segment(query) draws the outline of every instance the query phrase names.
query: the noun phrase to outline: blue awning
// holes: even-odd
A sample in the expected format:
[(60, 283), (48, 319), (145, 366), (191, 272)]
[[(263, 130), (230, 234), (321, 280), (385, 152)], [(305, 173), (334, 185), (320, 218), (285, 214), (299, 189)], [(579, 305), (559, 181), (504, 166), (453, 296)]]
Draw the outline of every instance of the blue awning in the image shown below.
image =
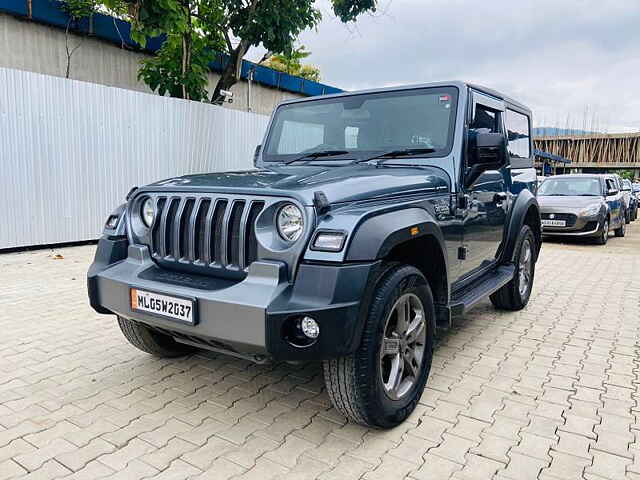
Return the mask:
[(572, 161), (564, 157), (546, 152), (536, 149), (534, 149), (534, 155), (545, 159), (561, 163), (569, 164)]

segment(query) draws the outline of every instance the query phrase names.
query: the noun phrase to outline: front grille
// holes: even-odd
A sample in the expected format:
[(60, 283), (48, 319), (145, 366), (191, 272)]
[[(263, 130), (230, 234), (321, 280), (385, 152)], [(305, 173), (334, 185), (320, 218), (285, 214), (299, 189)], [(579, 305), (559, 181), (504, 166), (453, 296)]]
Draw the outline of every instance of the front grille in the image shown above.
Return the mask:
[[(542, 219), (565, 220), (566, 222), (566, 227), (572, 227), (575, 223), (577, 219), (577, 215), (566, 213), (542, 213), (541, 216)], [(553, 218), (550, 216), (553, 215)]]
[(232, 198), (212, 196), (183, 196), (169, 195), (155, 197), (156, 213), (150, 236), (151, 243), (150, 248), (153, 258), (165, 266), (194, 267), (244, 272), (257, 257), (258, 250), (255, 232), (255, 220), (264, 207), (265, 201), (248, 198)]

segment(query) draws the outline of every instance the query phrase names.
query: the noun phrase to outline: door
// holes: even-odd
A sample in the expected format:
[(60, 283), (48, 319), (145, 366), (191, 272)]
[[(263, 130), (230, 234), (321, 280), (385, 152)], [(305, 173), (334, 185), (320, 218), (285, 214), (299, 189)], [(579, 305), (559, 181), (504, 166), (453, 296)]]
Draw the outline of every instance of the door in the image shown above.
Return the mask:
[[(465, 192), (467, 206), (463, 220), (463, 241), (461, 267), (462, 279), (470, 279), (494, 265), (503, 239), (510, 193), (511, 177), (506, 163), (500, 170), (488, 170), (481, 174), (474, 183), (467, 188)], [(504, 133), (504, 106), (503, 102), (476, 92), (472, 92), (471, 113), (468, 130), (470, 135), (477, 133)]]
[[(605, 188), (606, 201), (609, 207), (610, 217), (610, 225), (614, 228), (618, 228), (625, 222), (624, 213), (622, 192), (619, 189), (617, 182), (614, 178), (606, 178), (605, 183), (606, 183)], [(613, 190), (618, 192), (613, 195), (608, 194)]]

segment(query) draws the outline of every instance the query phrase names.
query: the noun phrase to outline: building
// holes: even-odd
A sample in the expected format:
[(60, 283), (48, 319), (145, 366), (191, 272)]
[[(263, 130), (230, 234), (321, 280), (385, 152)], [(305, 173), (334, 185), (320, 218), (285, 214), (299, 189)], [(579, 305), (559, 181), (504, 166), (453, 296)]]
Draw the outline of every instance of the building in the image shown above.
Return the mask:
[[(126, 22), (97, 12), (91, 19), (84, 20), (70, 31), (68, 39), (65, 31), (69, 17), (59, 8), (60, 3), (50, 0), (1, 0), (0, 5), (0, 67), (11, 68), (64, 77), (69, 66), (69, 78), (127, 89), (150, 92), (149, 88), (137, 78), (139, 63), (141, 59), (156, 52), (161, 46), (161, 39), (151, 39), (143, 51), (130, 38), (130, 25)], [(242, 80), (233, 87), (233, 103), (224, 104), (230, 108), (269, 115), (278, 102), (288, 98), (341, 92), (340, 89), (294, 76), (245, 61), (242, 70)], [(211, 92), (219, 78), (225, 57), (220, 54), (210, 66), (209, 85)], [(72, 49), (79, 45), (68, 63), (67, 50), (67, 39)]]

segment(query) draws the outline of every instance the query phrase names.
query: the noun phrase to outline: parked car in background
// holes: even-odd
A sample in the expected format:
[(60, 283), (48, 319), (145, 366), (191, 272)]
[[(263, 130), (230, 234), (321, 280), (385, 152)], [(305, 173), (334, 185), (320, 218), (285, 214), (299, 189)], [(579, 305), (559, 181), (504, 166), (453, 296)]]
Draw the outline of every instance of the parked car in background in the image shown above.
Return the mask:
[(274, 111), (263, 145), (256, 149), (254, 171), (200, 174), (170, 179), (133, 190), (125, 202), (108, 219), (87, 279), (90, 303), (99, 313), (116, 315), (123, 334), (134, 347), (164, 358), (186, 354), (196, 347), (237, 356), (250, 361), (322, 361), (327, 392), (336, 409), (355, 423), (387, 428), (401, 423), (418, 404), (430, 371), (436, 327), (448, 328), (452, 320), (488, 296), (498, 309), (521, 310), (530, 298), (541, 241), (540, 215), (536, 196), (530, 109), (495, 91), (457, 81), (297, 99), (284, 102)]
[(616, 187), (621, 194), (623, 200), (625, 221), (628, 224), (631, 220), (630, 216), (631, 204), (631, 190), (625, 190), (623, 184), (623, 179), (617, 174), (609, 174), (609, 176), (614, 179), (616, 183)]
[(633, 192), (633, 187), (631, 181), (627, 179), (622, 179), (622, 188), (624, 196), (628, 195), (630, 200), (629, 202), (628, 215), (630, 221), (635, 221), (637, 217), (638, 204), (638, 200), (636, 196)]
[(639, 203), (640, 201), (640, 183), (633, 183), (632, 186), (632, 191)]
[(610, 229), (614, 229), (616, 236), (621, 237), (625, 236), (625, 220), (622, 195), (614, 178), (595, 174), (570, 174), (555, 176), (546, 180), (540, 187), (537, 194), (540, 207), (543, 236), (566, 236), (594, 238), (598, 244), (606, 245)]

